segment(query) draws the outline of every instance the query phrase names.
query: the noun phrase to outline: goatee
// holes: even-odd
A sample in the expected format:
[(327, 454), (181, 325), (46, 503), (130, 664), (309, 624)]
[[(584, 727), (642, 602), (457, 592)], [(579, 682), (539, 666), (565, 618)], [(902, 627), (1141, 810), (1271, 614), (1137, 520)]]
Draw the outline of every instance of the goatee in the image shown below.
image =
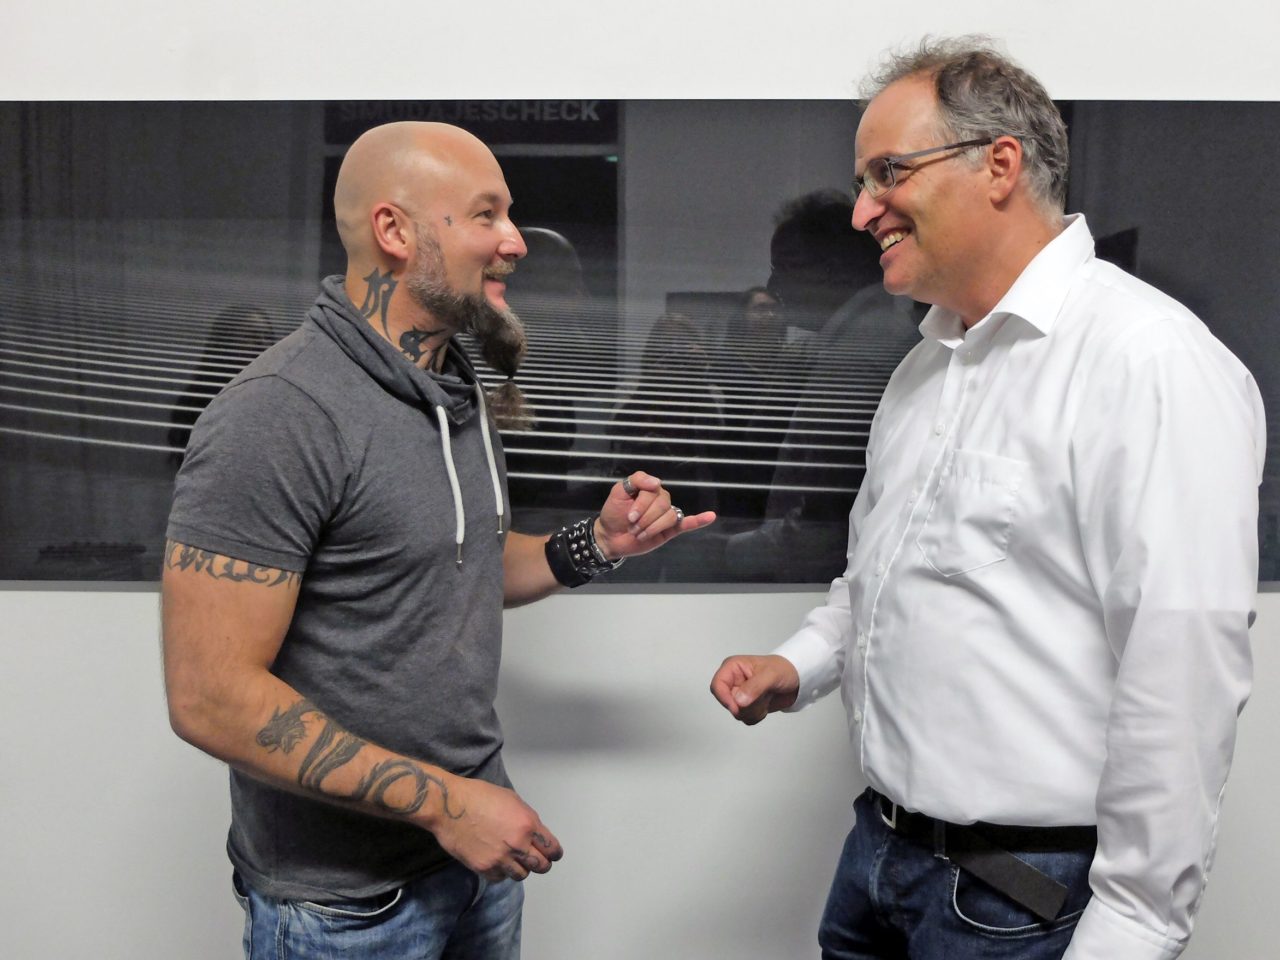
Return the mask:
[[(527, 337), (522, 323), (512, 309), (495, 307), (483, 294), (460, 294), (450, 289), (443, 278), (443, 256), (438, 243), (426, 231), (418, 228), (419, 258), (405, 280), (406, 288), (415, 301), (438, 320), (473, 337), (485, 362), (507, 378), (506, 382), (488, 394), (490, 409), (499, 428), (506, 430), (528, 430), (534, 425), (534, 419), (522, 392), (513, 380), (527, 351)], [(515, 269), (513, 265), (504, 262), (485, 270), (485, 279), (503, 279)]]

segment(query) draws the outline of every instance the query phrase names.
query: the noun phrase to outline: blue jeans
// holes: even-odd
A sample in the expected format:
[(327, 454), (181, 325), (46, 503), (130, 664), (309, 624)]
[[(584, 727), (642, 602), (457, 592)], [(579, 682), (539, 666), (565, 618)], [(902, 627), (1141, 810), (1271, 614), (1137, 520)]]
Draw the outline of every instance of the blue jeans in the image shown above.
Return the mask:
[(317, 960), (350, 956), (362, 960), (519, 960), (523, 887), (514, 880), (491, 884), (455, 862), (442, 869), (389, 892), (371, 898), (323, 904), (275, 899), (263, 896), (234, 876), (235, 894), (246, 914), (243, 944), (246, 960)]
[(1061, 960), (1090, 895), (1088, 876), (1093, 857), (1092, 851), (1050, 852), (1009, 851), (1069, 887), (1066, 902), (1057, 920), (1046, 922), (959, 868), (931, 848), (893, 833), (883, 820), (876, 802), (867, 792), (854, 803), (856, 821), (842, 851), (819, 930), (823, 960)]

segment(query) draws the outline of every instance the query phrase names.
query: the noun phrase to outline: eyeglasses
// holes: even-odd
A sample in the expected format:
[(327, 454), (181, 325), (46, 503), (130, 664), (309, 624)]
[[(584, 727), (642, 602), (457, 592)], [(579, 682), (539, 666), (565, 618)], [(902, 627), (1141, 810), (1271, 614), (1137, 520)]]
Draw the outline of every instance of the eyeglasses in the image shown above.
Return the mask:
[(945, 151), (990, 144), (995, 140), (994, 136), (957, 142), (897, 156), (875, 158), (869, 161), (861, 177), (855, 177), (852, 182), (852, 195), (855, 203), (865, 189), (872, 198), (878, 198), (886, 194), (896, 186), (895, 168), (900, 167), (905, 170), (914, 169), (906, 161)]

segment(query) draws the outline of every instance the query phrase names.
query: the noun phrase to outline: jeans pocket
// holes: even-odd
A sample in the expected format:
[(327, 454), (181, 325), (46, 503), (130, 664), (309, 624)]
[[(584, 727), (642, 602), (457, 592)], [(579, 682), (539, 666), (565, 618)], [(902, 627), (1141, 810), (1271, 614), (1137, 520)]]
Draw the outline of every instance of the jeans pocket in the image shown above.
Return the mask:
[(375, 923), (391, 914), (404, 897), (405, 888), (401, 887), (369, 897), (337, 901), (323, 904), (311, 901), (292, 901), (293, 906), (309, 914), (334, 921), (361, 924)]
[(1007, 557), (1009, 541), (1021, 509), (1020, 491), (1029, 470), (1029, 464), (1023, 461), (973, 451), (955, 450), (943, 469), (943, 474), (916, 544), (927, 563), (945, 577), (958, 576), (1001, 561)]
[(1055, 932), (1075, 925), (1091, 897), (1088, 876), (1093, 858), (1092, 850), (1042, 853), (1018, 852), (1015, 856), (1067, 887), (1067, 896), (1059, 916), (1051, 921), (1045, 921), (1029, 910), (959, 867), (952, 867), (951, 906), (957, 918), (967, 927), (990, 937), (1025, 937)]

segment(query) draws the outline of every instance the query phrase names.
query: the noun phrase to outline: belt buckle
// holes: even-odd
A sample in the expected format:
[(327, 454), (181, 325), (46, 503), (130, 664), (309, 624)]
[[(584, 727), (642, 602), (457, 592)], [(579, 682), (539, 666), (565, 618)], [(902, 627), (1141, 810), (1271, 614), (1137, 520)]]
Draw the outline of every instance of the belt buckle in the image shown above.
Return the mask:
[(892, 830), (896, 832), (897, 828), (896, 820), (899, 807), (896, 803), (889, 801), (890, 811), (891, 816), (886, 816), (884, 812), (884, 803), (879, 804), (879, 814), (883, 822)]

